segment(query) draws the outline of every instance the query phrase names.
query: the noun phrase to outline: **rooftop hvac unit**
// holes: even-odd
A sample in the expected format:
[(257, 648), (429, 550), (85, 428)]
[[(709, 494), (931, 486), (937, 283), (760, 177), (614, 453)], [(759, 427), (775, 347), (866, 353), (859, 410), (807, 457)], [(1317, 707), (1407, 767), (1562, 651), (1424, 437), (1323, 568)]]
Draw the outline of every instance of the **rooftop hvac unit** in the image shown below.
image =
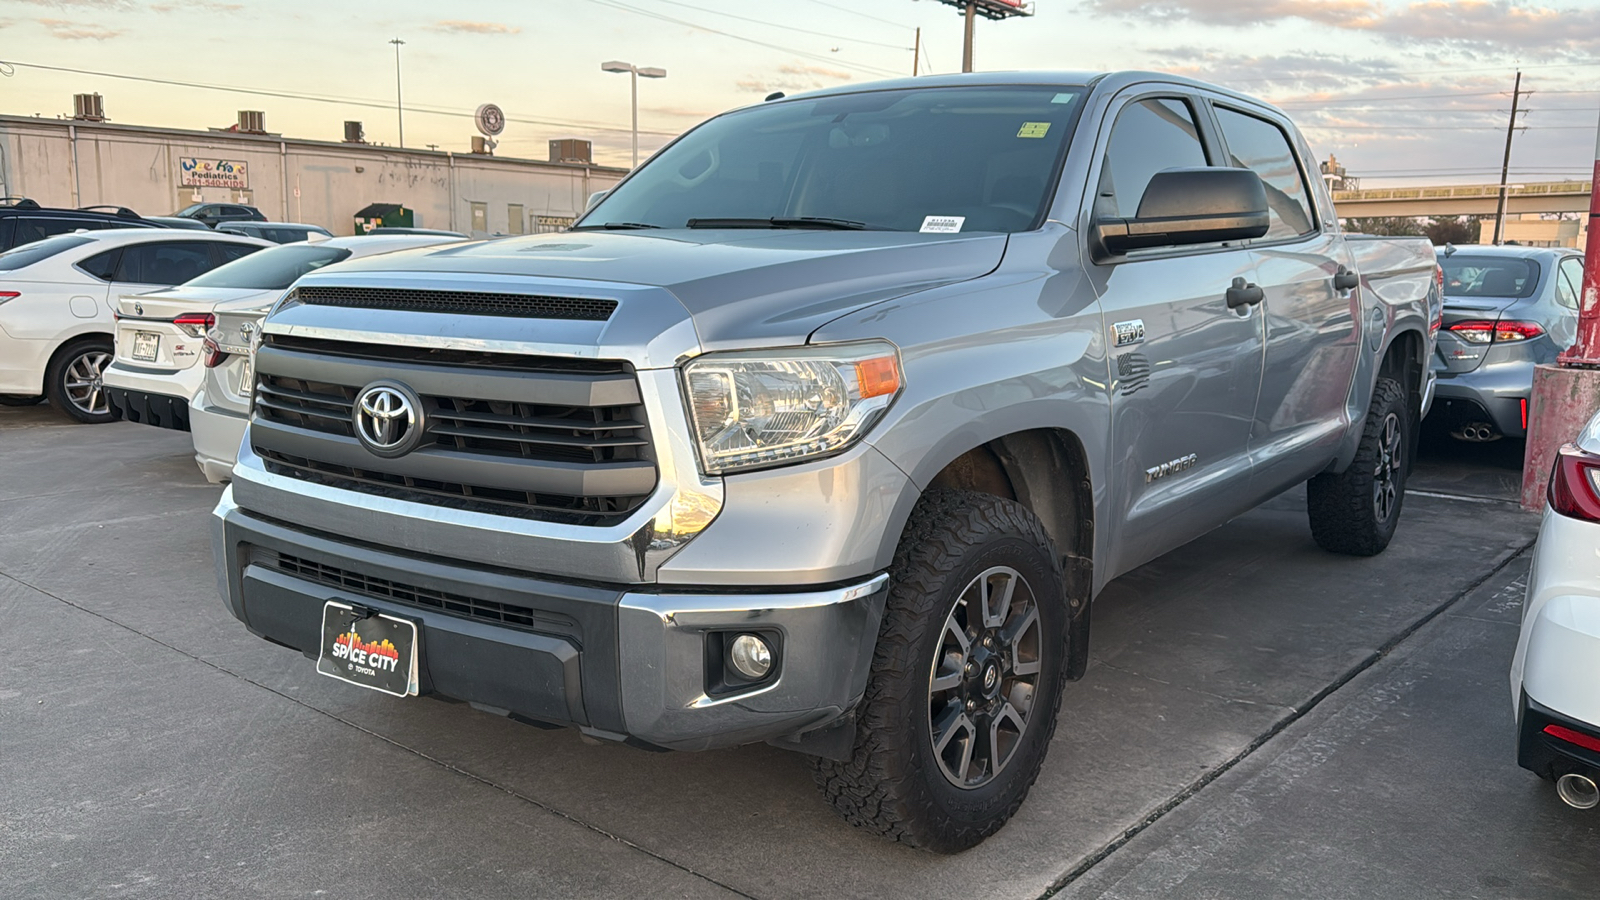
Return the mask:
[(592, 163), (592, 146), (590, 141), (577, 139), (558, 139), (549, 141), (549, 159), (553, 162), (580, 163)]
[(492, 155), (493, 143), (491, 140), (485, 137), (476, 135), (471, 137), (472, 143), (471, 153), (481, 155)]
[(364, 133), (361, 121), (344, 121), (344, 142), (349, 143), (364, 143)]
[(263, 111), (242, 110), (238, 111), (238, 132), (266, 134), (265, 122), (265, 115)]
[(74, 118), (79, 120), (96, 121), (104, 121), (103, 97), (97, 93), (74, 94)]

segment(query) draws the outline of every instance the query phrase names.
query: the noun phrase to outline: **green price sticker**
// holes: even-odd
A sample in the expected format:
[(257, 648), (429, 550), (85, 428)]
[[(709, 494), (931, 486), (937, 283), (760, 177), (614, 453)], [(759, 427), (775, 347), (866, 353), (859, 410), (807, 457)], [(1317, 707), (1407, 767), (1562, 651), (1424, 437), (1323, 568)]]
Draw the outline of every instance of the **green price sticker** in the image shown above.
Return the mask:
[(1025, 122), (1021, 127), (1017, 135), (1018, 138), (1041, 138), (1045, 137), (1050, 127), (1050, 122)]

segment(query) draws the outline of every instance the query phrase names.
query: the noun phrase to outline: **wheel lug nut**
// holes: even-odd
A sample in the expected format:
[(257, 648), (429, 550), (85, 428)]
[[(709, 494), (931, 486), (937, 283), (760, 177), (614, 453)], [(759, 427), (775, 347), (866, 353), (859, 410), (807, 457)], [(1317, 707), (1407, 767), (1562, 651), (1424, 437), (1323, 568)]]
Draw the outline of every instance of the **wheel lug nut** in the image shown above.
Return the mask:
[(976, 664), (970, 661), (965, 664), (964, 673), (969, 676), (976, 674)]
[(976, 700), (970, 699), (966, 701), (966, 709), (970, 711), (974, 710), (977, 705)]

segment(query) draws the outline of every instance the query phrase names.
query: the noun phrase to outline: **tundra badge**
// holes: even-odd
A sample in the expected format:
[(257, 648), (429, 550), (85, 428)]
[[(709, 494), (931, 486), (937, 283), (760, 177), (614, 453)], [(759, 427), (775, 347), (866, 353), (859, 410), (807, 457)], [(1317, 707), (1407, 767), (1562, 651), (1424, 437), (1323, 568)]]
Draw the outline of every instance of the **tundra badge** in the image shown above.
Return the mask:
[(1197, 461), (1197, 455), (1192, 453), (1177, 459), (1145, 469), (1146, 484), (1165, 476), (1183, 471), (1194, 466)]

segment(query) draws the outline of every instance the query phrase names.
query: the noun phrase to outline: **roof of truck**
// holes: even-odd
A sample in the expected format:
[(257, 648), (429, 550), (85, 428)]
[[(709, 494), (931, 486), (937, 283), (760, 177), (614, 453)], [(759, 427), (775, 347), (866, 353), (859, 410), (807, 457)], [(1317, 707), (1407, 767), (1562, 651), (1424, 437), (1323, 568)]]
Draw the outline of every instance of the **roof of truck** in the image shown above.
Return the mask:
[(784, 97), (783, 100), (804, 99), (879, 90), (980, 85), (1043, 85), (1101, 87), (1113, 90), (1148, 81), (1182, 85), (1217, 92), (1264, 107), (1276, 108), (1263, 100), (1222, 86), (1175, 74), (1133, 70), (1102, 72), (1074, 70), (1026, 70), (951, 74), (910, 77), (829, 87)]

